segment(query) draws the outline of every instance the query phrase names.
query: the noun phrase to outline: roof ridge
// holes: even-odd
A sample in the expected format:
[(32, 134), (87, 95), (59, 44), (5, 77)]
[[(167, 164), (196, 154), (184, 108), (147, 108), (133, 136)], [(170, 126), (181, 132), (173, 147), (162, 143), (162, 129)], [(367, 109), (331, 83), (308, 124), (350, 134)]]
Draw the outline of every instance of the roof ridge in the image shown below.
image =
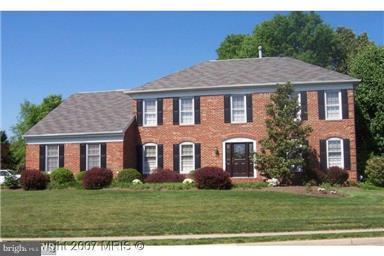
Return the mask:
[(218, 60), (220, 59), (214, 60), (208, 60), (208, 62), (216, 62), (233, 61), (249, 60), (258, 59), (264, 59), (281, 58), (290, 58), (292, 57), (284, 56), (270, 56), (266, 57), (261, 57), (263, 58), (255, 57), (239, 58), (224, 59)]
[(71, 95), (84, 94), (100, 93), (115, 92), (123, 92), (127, 89), (117, 89), (113, 90), (105, 90), (95, 91), (91, 91), (77, 92)]

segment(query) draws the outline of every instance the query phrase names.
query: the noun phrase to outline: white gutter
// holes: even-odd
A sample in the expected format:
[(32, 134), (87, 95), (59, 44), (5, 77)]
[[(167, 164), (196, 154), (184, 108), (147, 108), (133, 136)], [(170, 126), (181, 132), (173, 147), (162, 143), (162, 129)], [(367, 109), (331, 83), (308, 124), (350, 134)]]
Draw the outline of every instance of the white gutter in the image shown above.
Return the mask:
[[(203, 90), (232, 88), (237, 87), (237, 88), (242, 87), (248, 87), (271, 86), (275, 86), (279, 84), (287, 83), (289, 81), (282, 81), (280, 82), (259, 83), (247, 84), (241, 84), (225, 85), (209, 86), (197, 87), (175, 88), (164, 88), (156, 89), (134, 90), (125, 90), (124, 93), (131, 94), (143, 93), (162, 92), (182, 91), (193, 90)], [(291, 84), (296, 85), (320, 84), (329, 84), (352, 83), (358, 83), (362, 81), (359, 79), (353, 79), (351, 80), (331, 80), (319, 81), (299, 82), (290, 82)]]
[(42, 137), (61, 136), (67, 136), (86, 135), (118, 135), (123, 133), (123, 131), (121, 130), (119, 131), (114, 131), (96, 132), (90, 132), (72, 133), (57, 133), (47, 134), (43, 134), (27, 135), (29, 134), (23, 135), (23, 138)]

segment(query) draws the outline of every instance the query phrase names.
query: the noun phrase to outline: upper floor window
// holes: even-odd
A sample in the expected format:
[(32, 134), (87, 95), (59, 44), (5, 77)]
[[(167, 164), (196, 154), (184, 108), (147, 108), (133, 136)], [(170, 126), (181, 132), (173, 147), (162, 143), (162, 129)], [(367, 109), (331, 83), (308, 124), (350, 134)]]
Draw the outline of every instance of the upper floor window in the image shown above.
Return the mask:
[(93, 168), (94, 167), (101, 167), (101, 144), (87, 144), (87, 151), (86, 149), (87, 155), (86, 157), (87, 161), (87, 168), (85, 169), (89, 170)]
[(327, 168), (335, 166), (342, 168), (344, 168), (343, 153), (343, 140), (341, 139), (336, 138), (332, 138), (327, 140)]
[(244, 123), (247, 121), (246, 110), (246, 96), (244, 95), (234, 95), (232, 96), (231, 97), (231, 122), (234, 123)]
[(50, 172), (58, 168), (59, 166), (59, 145), (46, 145), (46, 171)]
[(179, 110), (180, 108), (179, 114), (180, 112), (180, 124), (183, 125), (194, 124), (194, 99), (193, 97), (189, 97), (187, 98), (180, 98), (179, 103), (180, 105)]
[(191, 171), (195, 170), (195, 155), (194, 144), (189, 142), (185, 142), (180, 144), (180, 173), (188, 173)]
[(337, 120), (342, 119), (342, 112), (341, 103), (342, 105), (341, 96), (341, 91), (326, 91), (325, 94), (325, 107), (326, 119), (329, 120)]
[(147, 99), (143, 101), (143, 110), (144, 108), (143, 115), (143, 122), (144, 126), (156, 126), (157, 124), (157, 100), (155, 99)]
[(157, 145), (155, 144), (147, 144), (143, 145), (143, 172), (144, 174), (148, 174), (152, 171), (158, 167), (157, 164), (158, 163), (157, 158)]

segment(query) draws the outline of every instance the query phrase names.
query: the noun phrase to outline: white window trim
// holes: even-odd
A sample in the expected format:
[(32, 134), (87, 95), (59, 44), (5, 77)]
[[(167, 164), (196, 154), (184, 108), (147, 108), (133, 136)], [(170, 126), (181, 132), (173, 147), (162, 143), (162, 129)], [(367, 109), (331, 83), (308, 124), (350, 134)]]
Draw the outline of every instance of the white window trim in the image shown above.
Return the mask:
[(156, 160), (156, 165), (155, 169), (158, 168), (158, 145), (154, 143), (147, 143), (143, 145), (142, 146), (142, 168), (143, 174), (148, 174), (152, 173), (152, 170), (150, 170), (147, 172), (146, 173), (145, 166), (145, 147), (148, 146), (155, 146), (156, 151), (155, 155), (156, 159), (155, 162)]
[[(231, 138), (233, 139), (229, 139), (222, 142), (222, 162), (223, 170), (225, 170), (226, 166), (226, 143), (236, 143), (251, 142), (253, 145), (253, 152), (256, 152), (256, 140), (245, 138)], [(254, 178), (258, 177), (257, 176), (257, 171), (255, 163), (254, 166)], [(245, 178), (243, 177), (231, 177), (232, 179), (235, 178)]]
[[(247, 99), (246, 95), (231, 95), (230, 98), (230, 111), (231, 123), (235, 123), (233, 124), (240, 123), (246, 123), (247, 121)], [(233, 108), (232, 110), (233, 106), (233, 96), (243, 96), (244, 98), (244, 120), (242, 121), (233, 121)]]
[(89, 170), (88, 165), (89, 160), (88, 157), (89, 156), (88, 151), (88, 146), (91, 145), (98, 145), (99, 147), (99, 162), (98, 166), (101, 167), (101, 144), (99, 143), (90, 143), (86, 144), (86, 170)]
[(301, 120), (301, 91), (297, 92), (297, 99), (299, 107), (299, 110), (298, 110), (296, 119), (299, 121)]
[[(179, 125), (194, 125), (195, 123), (195, 108), (194, 97), (181, 97), (183, 98), (179, 98)], [(190, 123), (182, 123), (181, 114), (182, 113), (181, 106), (181, 100), (184, 99), (192, 99), (192, 122)]]
[[(60, 152), (59, 145), (45, 145), (45, 172), (48, 172), (49, 173), (53, 171), (54, 170), (48, 171), (48, 146), (57, 146), (57, 164), (58, 162), (57, 166), (60, 167)], [(51, 158), (53, 158), (52, 155)]]
[(337, 138), (333, 137), (335, 138), (330, 138), (326, 140), (326, 152), (327, 164), (327, 168), (333, 167), (329, 165), (329, 156), (328, 147), (329, 141), (340, 141), (341, 157), (341, 166), (340, 168), (344, 169), (344, 146), (343, 139)]
[[(324, 92), (324, 99), (325, 115), (325, 119), (328, 120), (341, 120), (342, 118), (342, 99), (341, 90), (328, 90)], [(337, 118), (330, 118), (328, 117), (327, 104), (327, 92), (338, 92), (339, 108), (339, 117)]]
[(191, 172), (182, 172), (182, 146), (185, 145), (192, 145), (193, 162), (194, 167), (193, 170), (197, 169), (196, 168), (195, 163), (195, 144), (191, 142), (184, 142), (180, 144), (179, 145), (179, 169), (181, 174), (187, 174)]
[[(146, 127), (154, 127), (158, 125), (158, 103), (157, 99), (153, 99), (154, 98), (150, 99), (147, 99), (143, 100), (143, 126)], [(157, 123), (153, 124), (149, 124), (151, 125), (146, 124), (146, 114), (145, 107), (146, 101), (152, 101), (154, 100), (155, 102), (155, 116), (156, 114), (155, 121)]]

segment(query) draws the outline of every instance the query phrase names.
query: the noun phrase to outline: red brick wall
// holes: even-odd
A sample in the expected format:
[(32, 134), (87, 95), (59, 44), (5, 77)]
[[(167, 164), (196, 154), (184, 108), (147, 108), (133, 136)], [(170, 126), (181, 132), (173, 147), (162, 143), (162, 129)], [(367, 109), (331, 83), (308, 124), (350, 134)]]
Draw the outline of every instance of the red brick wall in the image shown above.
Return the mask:
[[(173, 144), (178, 144), (182, 142), (189, 141), (197, 143), (201, 143), (201, 166), (213, 165), (222, 167), (223, 163), (222, 156), (223, 156), (222, 143), (225, 140), (236, 137), (243, 137), (256, 140), (257, 144), (257, 150), (260, 150), (259, 141), (266, 136), (265, 117), (266, 119), (265, 106), (270, 100), (270, 93), (260, 93), (252, 95), (253, 107), (253, 123), (233, 124), (224, 123), (224, 98), (222, 95), (218, 96), (202, 96), (200, 99), (201, 124), (184, 126), (177, 125), (173, 125), (173, 103), (171, 98), (163, 99), (163, 125), (152, 127), (139, 127), (139, 131), (140, 139), (142, 144), (149, 143), (164, 144), (164, 168), (168, 168), (173, 169)], [(331, 137), (340, 137), (344, 139), (350, 138), (351, 162), (351, 170), (350, 175), (351, 179), (356, 179), (356, 155), (353, 90), (348, 90), (349, 102), (349, 119), (335, 121), (319, 120), (318, 115), (318, 106), (317, 91), (309, 91), (307, 95), (308, 99), (308, 122), (314, 130), (309, 139), (310, 146), (314, 148), (319, 156), (319, 140)], [(219, 156), (214, 153), (216, 148), (219, 150)]]
[(34, 169), (39, 170), (39, 145), (26, 145), (26, 158), (25, 160), (27, 169)]
[[(123, 142), (107, 142), (107, 168), (108, 168), (115, 172), (118, 170), (123, 168)], [(72, 172), (77, 173), (80, 171), (80, 144), (76, 143), (69, 143), (64, 145), (64, 167), (70, 169)], [(32, 145), (30, 144), (26, 146), (26, 169), (39, 169), (39, 145)]]

